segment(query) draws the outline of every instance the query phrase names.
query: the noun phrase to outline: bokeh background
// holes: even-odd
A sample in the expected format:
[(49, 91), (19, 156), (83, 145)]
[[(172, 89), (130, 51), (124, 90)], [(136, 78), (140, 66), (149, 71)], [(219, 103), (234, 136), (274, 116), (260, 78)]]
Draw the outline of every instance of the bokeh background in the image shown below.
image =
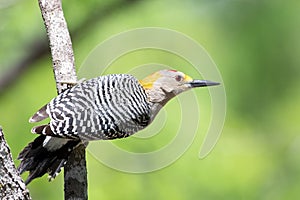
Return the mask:
[[(250, 199), (297, 199), (300, 195), (300, 127), (299, 123), (300, 103), (300, 78), (300, 26), (299, 1), (293, 0), (286, 1), (274, 0), (270, 1), (258, 0), (190, 0), (186, 1), (172, 0), (126, 0), (85, 1), (77, 0), (65, 0), (63, 3), (65, 15), (72, 37), (77, 69), (83, 63), (85, 58), (94, 47), (112, 35), (134, 28), (154, 26), (172, 29), (190, 36), (205, 48), (217, 65), (223, 78), (227, 96), (227, 116), (222, 134), (214, 150), (204, 159), (198, 160), (199, 149), (203, 141), (206, 127), (201, 125), (206, 123), (205, 114), (209, 115), (209, 93), (205, 90), (196, 91), (200, 98), (201, 115), (200, 127), (192, 144), (180, 159), (171, 165), (159, 171), (143, 174), (133, 174), (120, 172), (102, 164), (90, 154), (87, 154), (89, 195), (89, 199)], [(53, 76), (46, 35), (37, 1), (23, 0), (1, 0), (0, 5), (0, 121), (15, 161), (18, 154), (25, 145), (36, 136), (29, 133), (32, 126), (27, 119), (40, 107), (56, 95), (55, 82)], [(164, 63), (184, 71), (192, 76), (195, 72), (190, 68), (185, 68), (186, 62), (165, 52), (149, 51), (135, 53), (128, 58), (124, 57), (112, 64), (110, 72), (116, 73), (131, 70), (130, 66), (135, 66), (150, 62)], [(147, 146), (136, 145), (131, 138), (115, 142), (125, 148), (159, 147), (172, 138), (174, 128), (172, 124), (177, 123), (178, 106), (175, 99), (166, 106), (167, 120), (163, 132), (143, 143)], [(63, 180), (61, 174), (53, 182), (48, 183), (46, 176), (31, 183), (28, 187), (33, 199), (63, 199)]]

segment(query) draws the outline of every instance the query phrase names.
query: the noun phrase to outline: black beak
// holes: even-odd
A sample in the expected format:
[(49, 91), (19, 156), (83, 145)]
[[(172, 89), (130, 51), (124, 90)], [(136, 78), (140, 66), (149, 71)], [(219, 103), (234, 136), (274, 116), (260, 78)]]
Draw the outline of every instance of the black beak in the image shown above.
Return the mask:
[(211, 86), (220, 85), (220, 83), (210, 81), (206, 80), (194, 80), (190, 82), (189, 83), (192, 88), (197, 87), (202, 87)]

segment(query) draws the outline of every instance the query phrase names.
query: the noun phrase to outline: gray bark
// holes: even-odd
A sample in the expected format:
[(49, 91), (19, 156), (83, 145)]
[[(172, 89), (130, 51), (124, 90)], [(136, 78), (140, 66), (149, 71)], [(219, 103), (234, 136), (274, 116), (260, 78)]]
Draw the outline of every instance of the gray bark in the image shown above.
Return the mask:
[(10, 150), (6, 142), (1, 126), (0, 127), (0, 199), (4, 200), (5, 199), (13, 199), (26, 200), (31, 199), (29, 192), (26, 187), (25, 184), (19, 175), (17, 171), (11, 156)]
[[(58, 93), (60, 93), (66, 89), (74, 86), (77, 82), (74, 57), (71, 40), (66, 21), (63, 14), (62, 5), (60, 0), (38, 0), (44, 22), (49, 40), (52, 58), (53, 68)], [(65, 199), (87, 199), (87, 177), (85, 155), (85, 146), (82, 144), (72, 152), (64, 169), (64, 178), (65, 184), (64, 183)]]
[(55, 77), (57, 90), (59, 94), (64, 90), (73, 85), (77, 84), (77, 78), (76, 74), (74, 57), (70, 35), (67, 26), (63, 13), (61, 1), (59, 0), (38, 0), (44, 22), (49, 40), (51, 53), (52, 57), (53, 69)]
[(65, 199), (88, 199), (87, 188), (87, 175), (86, 164), (85, 151), (85, 147), (84, 145), (80, 145), (80, 146), (76, 148), (70, 156), (67, 164), (64, 168), (64, 175)]

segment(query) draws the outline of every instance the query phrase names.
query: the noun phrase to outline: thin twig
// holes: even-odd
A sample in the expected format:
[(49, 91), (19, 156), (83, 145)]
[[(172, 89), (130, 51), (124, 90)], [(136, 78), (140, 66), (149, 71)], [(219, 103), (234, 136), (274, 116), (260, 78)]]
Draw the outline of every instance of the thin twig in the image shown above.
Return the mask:
[[(67, 27), (62, 8), (61, 0), (38, 0), (42, 15), (45, 25), (50, 44), (53, 65), (53, 69), (55, 77), (57, 90), (59, 94), (66, 89), (71, 87), (77, 83), (77, 79), (75, 67), (74, 57), (70, 35)], [(64, 170), (65, 192), (65, 199), (87, 199), (87, 176), (85, 156), (85, 145), (81, 145), (72, 151)]]
[(68, 31), (67, 24), (64, 17), (61, 2), (60, 0), (39, 0), (39, 4), (49, 40), (51, 53), (52, 57), (53, 69), (55, 77), (57, 90), (59, 94), (64, 90), (66, 86), (74, 85), (77, 83), (77, 79), (75, 67), (74, 56), (73, 52), (71, 39)]

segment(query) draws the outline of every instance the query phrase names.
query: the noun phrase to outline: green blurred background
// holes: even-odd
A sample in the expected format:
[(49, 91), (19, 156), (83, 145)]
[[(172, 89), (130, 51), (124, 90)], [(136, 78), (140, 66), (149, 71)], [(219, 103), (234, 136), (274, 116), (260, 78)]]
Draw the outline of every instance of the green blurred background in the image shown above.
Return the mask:
[[(300, 81), (300, 26), (299, 1), (293, 0), (286, 1), (274, 0), (194, 0), (184, 1), (176, 0), (130, 1), (115, 0), (97, 1), (65, 0), (63, 3), (65, 15), (72, 37), (77, 68), (81, 65), (88, 54), (95, 46), (112, 35), (134, 28), (154, 26), (172, 29), (183, 33), (193, 38), (205, 48), (217, 65), (223, 78), (227, 97), (227, 116), (222, 134), (214, 150), (203, 160), (198, 159), (199, 149), (203, 141), (205, 127), (200, 127), (192, 144), (182, 157), (170, 166), (155, 172), (144, 174), (134, 174), (124, 173), (111, 169), (100, 163), (91, 154), (87, 154), (89, 195), (89, 199), (256, 199), (297, 199), (300, 195), (300, 142), (299, 131), (300, 95), (299, 91)], [(36, 136), (29, 133), (33, 125), (28, 123), (28, 118), (40, 107), (56, 95), (55, 85), (45, 31), (37, 1), (22, 0), (0, 1), (0, 122), (15, 160), (22, 148)], [(123, 65), (127, 71), (138, 63), (148, 62), (162, 62), (186, 72), (192, 76), (194, 72), (183, 67), (186, 62), (163, 53), (152, 52), (150, 59), (145, 52), (139, 58), (139, 62), (134, 59), (124, 59), (116, 62), (110, 72), (124, 72), (119, 68)], [(33, 181), (28, 187), (33, 199), (63, 199), (63, 180), (61, 174), (49, 184), (46, 177)], [(171, 138), (168, 134), (172, 134), (172, 124), (177, 122), (176, 110), (178, 106), (175, 99), (167, 105), (168, 118), (163, 136), (157, 136), (147, 145), (160, 146), (160, 140), (167, 141)], [(196, 92), (200, 99), (201, 116), (209, 115), (209, 96), (206, 90), (200, 90)], [(131, 139), (117, 142), (118, 143), (131, 143)], [(202, 117), (204, 125), (208, 121)]]

